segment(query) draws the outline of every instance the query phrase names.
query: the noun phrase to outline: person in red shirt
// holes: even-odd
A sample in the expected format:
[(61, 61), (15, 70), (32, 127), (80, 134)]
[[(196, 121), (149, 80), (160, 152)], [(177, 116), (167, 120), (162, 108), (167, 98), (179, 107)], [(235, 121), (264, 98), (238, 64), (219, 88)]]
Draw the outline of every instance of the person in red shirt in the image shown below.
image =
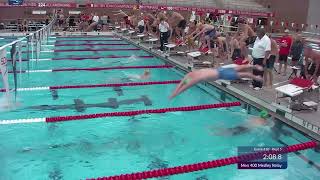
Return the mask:
[(288, 28), (286, 29), (283, 37), (279, 39), (280, 46), (279, 55), (279, 63), (280, 61), (279, 67), (278, 74), (281, 74), (282, 68), (283, 64), (284, 65), (284, 69), (283, 73), (284, 77), (286, 75), (287, 67), (288, 62), (287, 64), (288, 57), (290, 53), (290, 51), (292, 44), (292, 37), (290, 37)]

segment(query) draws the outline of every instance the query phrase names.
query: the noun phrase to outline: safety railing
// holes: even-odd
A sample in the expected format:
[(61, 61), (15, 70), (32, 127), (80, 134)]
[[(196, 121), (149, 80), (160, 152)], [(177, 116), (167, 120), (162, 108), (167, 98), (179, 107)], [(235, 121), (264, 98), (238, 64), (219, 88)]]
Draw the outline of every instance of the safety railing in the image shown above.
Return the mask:
[[(47, 43), (56, 19), (56, 16), (54, 15), (50, 23), (42, 28), (34, 32), (32, 32), (23, 37), (16, 39), (18, 40), (13, 40), (13, 41), (0, 47), (0, 71), (2, 76), (3, 86), (7, 93), (9, 93), (8, 70), (7, 49), (10, 48), (10, 52), (9, 52), (12, 65), (12, 69), (14, 73), (14, 77), (15, 91), (17, 88), (17, 77), (16, 72), (18, 71), (17, 68), (17, 61), (19, 61), (21, 65), (22, 61), (22, 48), (24, 47), (27, 49), (26, 58), (28, 62), (28, 71), (30, 67), (29, 65), (30, 59), (34, 59), (38, 60), (40, 56), (40, 52), (44, 44)], [(20, 66), (20, 71), (22, 71), (21, 67), (23, 66)]]

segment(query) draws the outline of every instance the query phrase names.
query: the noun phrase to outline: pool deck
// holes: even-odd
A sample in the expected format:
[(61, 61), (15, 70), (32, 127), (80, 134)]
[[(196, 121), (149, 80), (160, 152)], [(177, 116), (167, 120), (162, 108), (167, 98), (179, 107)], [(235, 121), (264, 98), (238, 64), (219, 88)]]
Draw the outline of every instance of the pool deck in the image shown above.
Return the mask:
[[(268, 89), (264, 88), (260, 91), (256, 91), (249, 87), (249, 83), (232, 83), (225, 81), (213, 81), (208, 83), (218, 88), (226, 91), (232, 95), (247, 103), (257, 107), (261, 109), (262, 108), (268, 109), (271, 115), (281, 120), (291, 126), (301, 131), (307, 135), (319, 141), (320, 141), (320, 111), (304, 110), (306, 111), (293, 111), (287, 108), (288, 104), (289, 104), (288, 99), (284, 98), (278, 101), (281, 105), (274, 103), (276, 98), (276, 93), (275, 88), (283, 85), (288, 84), (288, 77), (291, 73), (291, 69), (288, 68), (287, 76), (278, 75), (274, 72), (274, 85), (272, 89)], [(162, 59), (172, 63), (176, 65), (185, 71), (189, 71), (194, 69), (188, 66), (188, 60), (186, 56), (178, 55), (171, 55), (169, 56), (152, 48), (148, 42), (142, 42), (137, 39), (132, 39), (127, 36), (124, 36), (120, 34), (116, 34), (125, 40), (135, 44), (141, 48)], [(220, 65), (221, 61), (217, 59), (214, 62), (212, 56), (205, 56), (205, 55), (200, 58), (214, 63), (216, 67)], [(310, 94), (307, 98), (316, 102), (319, 97), (319, 89)], [(224, 61), (224, 65), (233, 63), (231, 61)], [(176, 47), (174, 51), (180, 50), (180, 47)], [(181, 49), (182, 51), (187, 49)], [(318, 106), (319, 109), (319, 103)]]

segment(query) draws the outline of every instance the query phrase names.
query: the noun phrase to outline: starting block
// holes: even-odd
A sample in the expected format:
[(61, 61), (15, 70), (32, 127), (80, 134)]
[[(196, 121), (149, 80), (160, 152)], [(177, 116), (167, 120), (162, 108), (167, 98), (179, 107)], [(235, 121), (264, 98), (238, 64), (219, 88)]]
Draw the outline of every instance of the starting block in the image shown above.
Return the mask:
[(139, 39), (139, 41), (143, 41), (143, 38), (146, 36), (143, 34), (138, 34), (137, 36)]
[(129, 30), (128, 33), (130, 36), (131, 38), (132, 36), (132, 35), (136, 33), (134, 30)]
[(154, 45), (154, 43), (155, 43), (160, 39), (155, 38), (151, 38), (145, 41), (149, 42), (149, 44), (151, 47), (152, 49)]
[(176, 45), (174, 44), (169, 44), (165, 45), (165, 46), (168, 51), (167, 53), (170, 55), (170, 53), (171, 49), (176, 47)]
[(199, 51), (195, 51), (195, 52), (186, 53), (188, 54), (186, 55), (192, 59), (191, 64), (189, 60), (188, 63), (189, 65), (190, 63), (193, 67), (204, 68), (208, 68), (213, 67), (213, 63), (208, 61), (199, 61), (195, 59), (202, 55), (203, 54)]
[(307, 102), (303, 102), (303, 106), (304, 105), (309, 108), (314, 110), (317, 111), (318, 107), (318, 103), (317, 103), (313, 101), (309, 101)]

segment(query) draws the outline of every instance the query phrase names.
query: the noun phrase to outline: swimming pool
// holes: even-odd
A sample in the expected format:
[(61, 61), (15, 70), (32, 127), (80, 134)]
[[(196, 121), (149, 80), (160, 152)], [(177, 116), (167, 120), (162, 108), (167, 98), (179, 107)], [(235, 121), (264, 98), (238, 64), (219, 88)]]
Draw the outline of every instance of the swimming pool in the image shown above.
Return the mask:
[(0, 36), (0, 46), (2, 46), (6, 44), (10, 43), (18, 38), (17, 36)]
[[(162, 114), (146, 114), (133, 117), (119, 117), (92, 119), (77, 121), (45, 124), (41, 123), (0, 125), (0, 161), (1, 165), (0, 174), (0, 179), (75, 179), (114, 175), (181, 165), (217, 159), (237, 155), (237, 146), (285, 146), (310, 140), (298, 132), (284, 125), (278, 140), (271, 138), (275, 133), (267, 128), (258, 128), (247, 133), (235, 136), (215, 135), (220, 129), (233, 127), (243, 123), (249, 118), (260, 113), (253, 107), (248, 110), (241, 107), (233, 107), (189, 112), (177, 112)], [(134, 82), (138, 81), (127, 77), (130, 75), (142, 74), (144, 69), (121, 69), (94, 71), (82, 71), (78, 68), (87, 68), (125, 66), (164, 66), (165, 62), (126, 42), (117, 38), (109, 37), (58, 37), (50, 39), (49, 45), (45, 46), (39, 60), (30, 62), (30, 66), (34, 72), (18, 74), (19, 88), (112, 83)], [(47, 90), (18, 91), (17, 97), (22, 105), (12, 112), (0, 112), (1, 120), (36, 118), (90, 114), (186, 106), (219, 103), (223, 101), (232, 102), (239, 100), (217, 89), (211, 89), (210, 93), (196, 86), (170, 102), (168, 97), (177, 84), (167, 85), (158, 85), (112, 88), (96, 88), (60, 89), (54, 92)], [(294, 180), (305, 179), (317, 179), (319, 171), (320, 156), (312, 150), (306, 150), (297, 155), (293, 153), (288, 155), (288, 168), (284, 170), (240, 170), (234, 165), (199, 172), (160, 178), (177, 180), (194, 179), (290, 179)], [(182, 73), (173, 68), (153, 68), (151, 79), (145, 81), (168, 81), (181, 79)], [(38, 70), (53, 70), (69, 69), (69, 71), (45, 72)], [(27, 70), (27, 62), (23, 61), (22, 70)], [(13, 87), (12, 74), (10, 74), (10, 87)], [(308, 164), (306, 158), (313, 161), (316, 165)], [(115, 102), (119, 107), (112, 106)], [(225, 98), (220, 99), (224, 93)]]

